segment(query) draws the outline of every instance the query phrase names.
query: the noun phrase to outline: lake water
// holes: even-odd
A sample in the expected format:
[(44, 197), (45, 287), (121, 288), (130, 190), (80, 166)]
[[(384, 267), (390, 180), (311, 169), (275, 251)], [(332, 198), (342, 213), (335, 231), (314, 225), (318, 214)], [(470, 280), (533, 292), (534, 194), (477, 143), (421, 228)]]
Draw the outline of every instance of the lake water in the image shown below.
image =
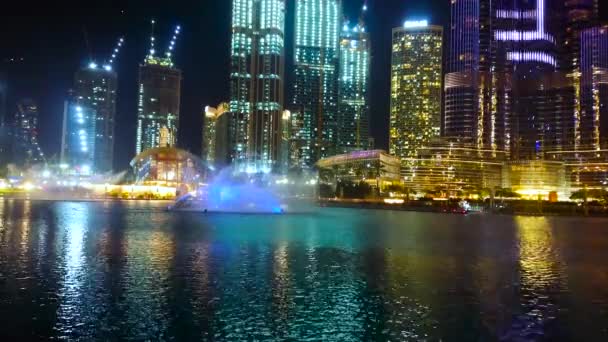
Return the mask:
[(608, 340), (608, 220), (592, 218), (554, 218), (471, 215), (465, 216), (404, 212), (339, 209), (323, 209), (307, 214), (266, 216), (183, 213), (165, 212), (163, 205), (146, 202), (82, 203), (74, 202), (37, 202), (0, 199), (0, 341), (64, 339), (75, 340), (305, 340), (309, 341), (458, 340)]

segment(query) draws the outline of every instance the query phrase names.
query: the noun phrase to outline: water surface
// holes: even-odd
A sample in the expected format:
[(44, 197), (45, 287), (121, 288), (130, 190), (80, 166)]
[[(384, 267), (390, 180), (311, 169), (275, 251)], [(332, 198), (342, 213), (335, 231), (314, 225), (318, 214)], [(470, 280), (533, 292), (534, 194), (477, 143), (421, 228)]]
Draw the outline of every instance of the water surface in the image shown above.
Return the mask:
[(322, 209), (315, 213), (292, 215), (230, 215), (165, 212), (163, 205), (146, 202), (123, 202), (103, 203), (0, 200), (0, 340), (53, 339), (86, 340), (306, 340), (310, 341), (457, 340), (608, 340), (608, 220), (591, 218), (556, 218), (471, 215), (467, 216), (404, 212), (340, 209)]

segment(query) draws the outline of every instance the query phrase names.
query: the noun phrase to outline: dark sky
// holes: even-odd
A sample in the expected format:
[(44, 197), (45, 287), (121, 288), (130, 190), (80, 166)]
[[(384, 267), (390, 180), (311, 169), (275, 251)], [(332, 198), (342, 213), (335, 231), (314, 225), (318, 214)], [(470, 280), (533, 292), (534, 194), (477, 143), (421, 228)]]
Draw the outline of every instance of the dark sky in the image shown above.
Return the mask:
[[(162, 0), (50, 1), (46, 0), (26, 1), (11, 1), (11, 10), (0, 13), (0, 67), (8, 72), (10, 89), (9, 114), (13, 113), (15, 99), (30, 96), (39, 102), (41, 109), (41, 144), (46, 154), (53, 155), (59, 152), (63, 100), (67, 90), (71, 87), (74, 71), (80, 66), (86, 64), (91, 54), (99, 59), (106, 59), (120, 35), (127, 41), (116, 62), (116, 68), (119, 73), (119, 87), (116, 136), (116, 169), (125, 168), (135, 149), (137, 66), (143, 59), (148, 48), (151, 17), (157, 20), (156, 33), (157, 41), (164, 50), (174, 26), (179, 23), (182, 27), (175, 54), (175, 64), (183, 70), (182, 99), (180, 130), (180, 146), (199, 154), (201, 141), (202, 108), (206, 105), (213, 105), (228, 99), (228, 80), (231, 0)], [(372, 40), (371, 129), (379, 147), (385, 148), (388, 143), (389, 86), (391, 29), (401, 24), (405, 18), (428, 18), (430, 22), (446, 27), (449, 20), (449, 0), (369, 0), (367, 20)], [(294, 0), (288, 0), (287, 41), (288, 77), (292, 46)], [(347, 16), (356, 19), (363, 0), (344, 0)], [(5, 58), (24, 58), (22, 63), (4, 63)]]

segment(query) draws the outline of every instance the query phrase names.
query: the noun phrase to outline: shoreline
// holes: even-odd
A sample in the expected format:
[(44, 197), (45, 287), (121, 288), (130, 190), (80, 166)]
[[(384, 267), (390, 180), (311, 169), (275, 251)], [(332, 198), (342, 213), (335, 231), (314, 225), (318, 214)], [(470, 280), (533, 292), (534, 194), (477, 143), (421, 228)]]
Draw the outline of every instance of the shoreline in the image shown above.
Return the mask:
[(570, 207), (571, 210), (551, 211), (522, 210), (512, 209), (514, 210), (503, 209), (487, 210), (487, 208), (481, 208), (477, 210), (464, 211), (453, 207), (438, 205), (440, 203), (434, 203), (431, 205), (423, 205), (419, 202), (413, 201), (417, 205), (409, 204), (400, 204), (398, 205), (379, 202), (362, 201), (340, 201), (323, 199), (319, 201), (319, 206), (324, 207), (337, 208), (360, 209), (417, 212), (458, 215), (482, 214), (512, 216), (549, 217), (587, 217), (608, 218), (608, 208), (601, 208), (595, 207), (586, 214), (583, 211), (582, 207)]

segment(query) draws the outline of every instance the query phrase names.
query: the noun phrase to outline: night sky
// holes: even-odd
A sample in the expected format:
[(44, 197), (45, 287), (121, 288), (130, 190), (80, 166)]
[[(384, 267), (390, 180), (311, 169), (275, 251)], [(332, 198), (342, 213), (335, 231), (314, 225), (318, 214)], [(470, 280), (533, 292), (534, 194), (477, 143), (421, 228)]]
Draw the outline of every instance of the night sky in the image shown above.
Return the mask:
[[(55, 155), (59, 152), (62, 111), (66, 92), (72, 85), (74, 73), (79, 66), (88, 64), (91, 55), (99, 60), (107, 59), (119, 36), (125, 36), (126, 43), (117, 59), (115, 68), (119, 74), (119, 88), (116, 121), (115, 169), (124, 169), (134, 154), (137, 104), (137, 67), (149, 49), (150, 18), (157, 19), (156, 31), (157, 47), (164, 51), (174, 26), (178, 24), (182, 25), (182, 34), (178, 39), (174, 62), (183, 72), (179, 143), (181, 147), (196, 153), (200, 153), (202, 116), (203, 107), (228, 100), (229, 92), (228, 82), (231, 0), (166, 1), (115, 0), (93, 2), (89, 1), (37, 1), (11, 2), (11, 10), (0, 13), (0, 68), (9, 74), (8, 117), (14, 113), (16, 99), (30, 96), (40, 103), (41, 145), (47, 155)], [(372, 38), (371, 129), (379, 148), (386, 148), (388, 141), (390, 50), (391, 29), (401, 24), (405, 18), (428, 18), (431, 23), (440, 24), (447, 28), (449, 20), (449, 0), (368, 0), (367, 24)], [(294, 0), (288, 0), (286, 81), (291, 82), (292, 48)], [(358, 16), (363, 0), (345, 0), (345, 16), (355, 20)], [(12, 57), (23, 62), (7, 62)], [(291, 92), (288, 85), (286, 103)]]

